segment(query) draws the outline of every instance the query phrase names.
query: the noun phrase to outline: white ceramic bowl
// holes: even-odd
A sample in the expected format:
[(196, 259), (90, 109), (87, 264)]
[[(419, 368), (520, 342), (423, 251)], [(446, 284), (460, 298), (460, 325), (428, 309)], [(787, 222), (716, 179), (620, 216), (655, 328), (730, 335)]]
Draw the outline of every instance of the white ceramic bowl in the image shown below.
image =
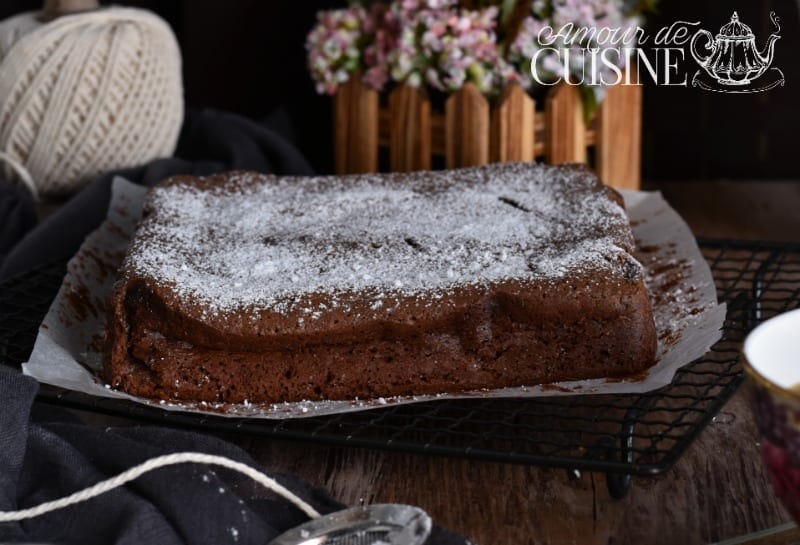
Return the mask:
[(743, 348), (743, 360), (749, 386), (755, 418), (761, 437), (761, 454), (776, 493), (796, 522), (800, 525), (800, 308), (777, 316), (759, 325), (748, 335)]

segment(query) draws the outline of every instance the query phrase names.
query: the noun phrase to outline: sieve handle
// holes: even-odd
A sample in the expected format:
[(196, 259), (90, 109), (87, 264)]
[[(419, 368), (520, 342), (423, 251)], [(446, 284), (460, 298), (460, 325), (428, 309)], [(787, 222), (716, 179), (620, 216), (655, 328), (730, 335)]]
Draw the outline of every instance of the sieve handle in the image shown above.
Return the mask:
[(40, 18), (42, 21), (49, 21), (63, 15), (91, 10), (99, 8), (99, 4), (98, 0), (45, 0)]

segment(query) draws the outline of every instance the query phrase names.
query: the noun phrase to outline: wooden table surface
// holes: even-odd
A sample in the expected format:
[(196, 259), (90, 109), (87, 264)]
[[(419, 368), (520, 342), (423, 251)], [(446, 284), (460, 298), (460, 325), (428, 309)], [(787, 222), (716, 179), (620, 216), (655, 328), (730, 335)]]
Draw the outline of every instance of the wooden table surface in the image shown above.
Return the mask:
[[(584, 473), (579, 479), (569, 479), (566, 470), (349, 448), (337, 448), (246, 437), (233, 438), (269, 470), (298, 474), (346, 504), (393, 502), (415, 504), (426, 510), (437, 523), (462, 534), (476, 544), (679, 544), (712, 543), (786, 524), (790, 519), (773, 494), (759, 457), (757, 432), (741, 390), (731, 399), (671, 470), (658, 477), (636, 477), (627, 496), (619, 501), (609, 496), (603, 474)], [(800, 241), (800, 182), (724, 182), (702, 183), (678, 182), (654, 186), (680, 211), (698, 236)], [(764, 541), (754, 537), (736, 542), (781, 543), (800, 542), (800, 532), (790, 529)]]

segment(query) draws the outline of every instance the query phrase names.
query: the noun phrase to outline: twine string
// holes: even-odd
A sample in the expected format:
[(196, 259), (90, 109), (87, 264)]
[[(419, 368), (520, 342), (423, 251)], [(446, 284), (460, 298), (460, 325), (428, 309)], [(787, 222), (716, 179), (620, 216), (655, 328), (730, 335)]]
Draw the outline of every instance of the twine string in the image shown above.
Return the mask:
[(233, 470), (245, 475), (289, 501), (311, 518), (319, 518), (321, 514), (305, 501), (272, 478), (246, 464), (232, 460), (226, 457), (195, 452), (182, 452), (152, 458), (117, 475), (59, 499), (48, 501), (34, 507), (13, 511), (0, 511), (0, 522), (14, 522), (32, 518), (76, 504), (81, 503), (122, 486), (150, 471), (172, 465), (187, 463), (195, 463), (220, 466)]

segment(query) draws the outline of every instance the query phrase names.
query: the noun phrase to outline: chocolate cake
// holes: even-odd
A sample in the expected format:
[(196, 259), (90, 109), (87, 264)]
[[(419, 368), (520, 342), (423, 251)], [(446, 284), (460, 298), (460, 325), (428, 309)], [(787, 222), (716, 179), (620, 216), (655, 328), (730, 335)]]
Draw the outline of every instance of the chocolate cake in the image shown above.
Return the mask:
[(655, 329), (641, 266), (632, 255), (634, 241), (621, 198), (583, 167), (527, 164), (500, 164), (448, 171), (298, 178), (235, 171), (204, 178), (177, 176), (150, 190), (141, 222), (122, 267), (112, 298), (105, 376), (111, 386), (139, 396), (172, 400), (255, 402), (367, 398), (487, 389), (599, 377), (619, 377), (642, 371), (653, 363), (656, 349)]

